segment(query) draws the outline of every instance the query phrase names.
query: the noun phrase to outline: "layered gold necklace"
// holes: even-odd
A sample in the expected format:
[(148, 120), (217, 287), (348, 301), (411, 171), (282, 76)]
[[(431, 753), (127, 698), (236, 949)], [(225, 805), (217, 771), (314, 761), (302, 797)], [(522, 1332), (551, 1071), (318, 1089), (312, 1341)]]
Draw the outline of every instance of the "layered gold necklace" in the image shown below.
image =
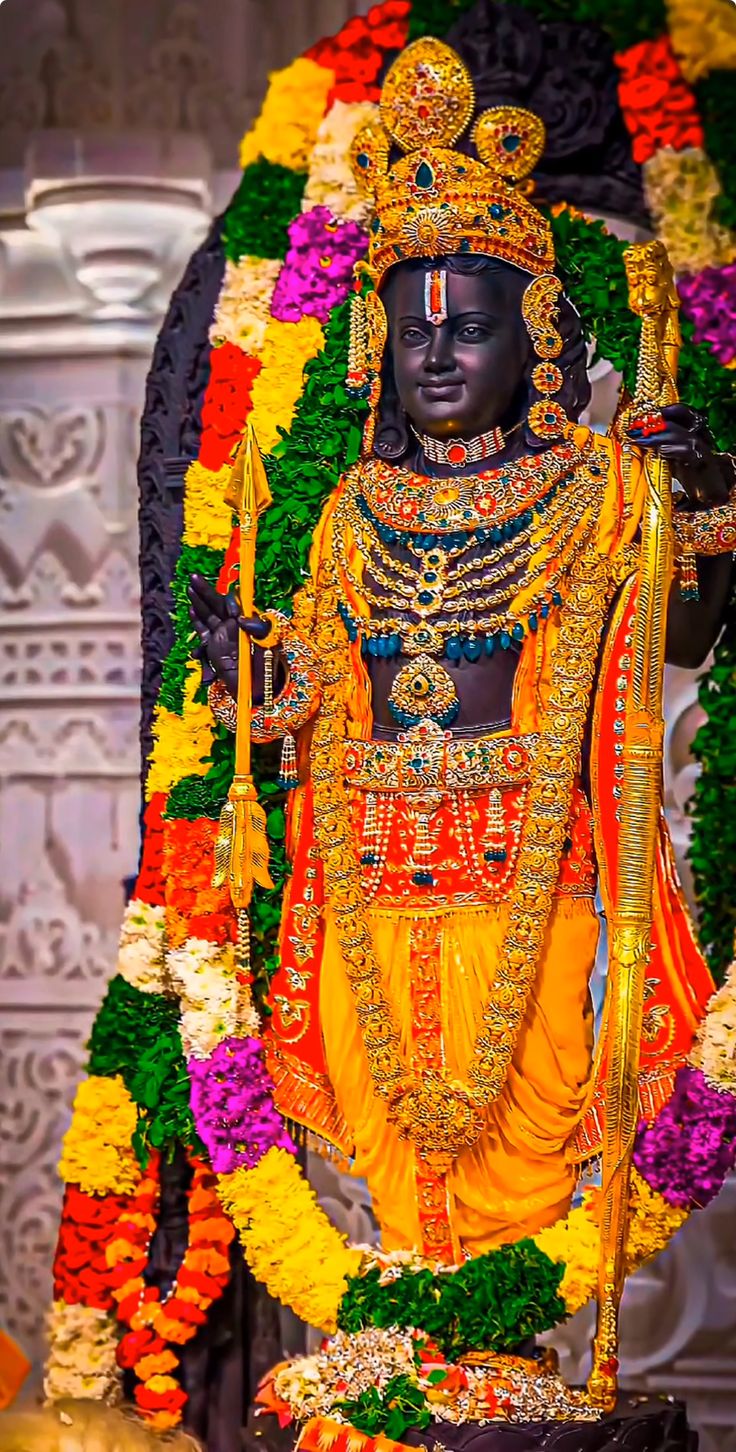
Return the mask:
[(591, 550), (578, 562), (560, 622), (560, 631), (552, 662), (552, 685), (530, 778), (528, 809), (522, 832), (515, 882), (510, 894), (507, 924), (490, 999), (485, 1007), (464, 1083), (451, 1079), (443, 1070), (418, 1074), (402, 1052), (399, 1031), (384, 987), (367, 917), (360, 868), (355, 850), (349, 800), (342, 767), (342, 744), (345, 738), (351, 670), (347, 639), (340, 622), (337, 562), (334, 557), (324, 565), (317, 604), (316, 647), (322, 666), (322, 701), (310, 750), (317, 842), (324, 869), (326, 898), (332, 911), (375, 1091), (386, 1103), (389, 1120), (414, 1144), (418, 1154), (437, 1173), (445, 1173), (463, 1150), (473, 1145), (483, 1131), (486, 1110), (503, 1089), (536, 975), (555, 891), (588, 710), (600, 639), (614, 590), (635, 565), (630, 552), (612, 561)]
[[(395, 519), (406, 512), (395, 500), (390, 509), (380, 493), (386, 481), (385, 468), (374, 462), (349, 481), (335, 511), (333, 539), (343, 587), (339, 609), (351, 639), (360, 641), (365, 654), (381, 656), (446, 654), (449, 659), (477, 660), (534, 632), (553, 606), (559, 606), (576, 561), (589, 544), (597, 521), (603, 481), (602, 471), (580, 462), (574, 470), (566, 454), (560, 459), (548, 461), (532, 491), (525, 459), (503, 471), (504, 483), (499, 488), (489, 475), (449, 482), (458, 495), (452, 514), (444, 495), (449, 481), (428, 481), (405, 470), (397, 470), (397, 486), (411, 492), (412, 528), (396, 529)], [(440, 509), (443, 524), (427, 531), (423, 521), (436, 519)], [(479, 523), (481, 509), (486, 511), (487, 523)], [(377, 495), (383, 513), (374, 511)], [(522, 498), (510, 492), (519, 485)]]

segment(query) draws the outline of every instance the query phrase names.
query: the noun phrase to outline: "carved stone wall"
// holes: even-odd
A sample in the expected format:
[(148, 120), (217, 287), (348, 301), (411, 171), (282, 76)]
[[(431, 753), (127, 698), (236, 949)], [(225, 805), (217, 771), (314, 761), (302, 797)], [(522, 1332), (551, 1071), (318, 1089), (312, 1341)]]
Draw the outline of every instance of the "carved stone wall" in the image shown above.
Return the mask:
[[(140, 642), (136, 466), (146, 375), (160, 322), (187, 259), (237, 182), (237, 141), (264, 94), (267, 73), (365, 6), (352, 0), (104, 0), (5, 0), (0, 9), (0, 843), (0, 1321), (39, 1362), (61, 1192), (55, 1168), (91, 1020), (113, 967), (125, 878), (135, 872), (138, 851)], [(165, 435), (162, 457), (187, 452), (178, 437), (171, 446)]]

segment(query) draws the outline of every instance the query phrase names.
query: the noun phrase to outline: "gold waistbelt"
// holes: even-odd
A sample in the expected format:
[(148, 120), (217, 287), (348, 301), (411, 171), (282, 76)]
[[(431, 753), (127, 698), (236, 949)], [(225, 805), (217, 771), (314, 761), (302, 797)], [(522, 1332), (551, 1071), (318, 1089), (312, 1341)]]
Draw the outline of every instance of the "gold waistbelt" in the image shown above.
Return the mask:
[(347, 741), (344, 748), (344, 775), (348, 785), (361, 790), (409, 792), (414, 791), (467, 789), (513, 785), (527, 781), (539, 739), (538, 735), (481, 737), (467, 740), (455, 738), (432, 723), (421, 723), (400, 734), (396, 741)]

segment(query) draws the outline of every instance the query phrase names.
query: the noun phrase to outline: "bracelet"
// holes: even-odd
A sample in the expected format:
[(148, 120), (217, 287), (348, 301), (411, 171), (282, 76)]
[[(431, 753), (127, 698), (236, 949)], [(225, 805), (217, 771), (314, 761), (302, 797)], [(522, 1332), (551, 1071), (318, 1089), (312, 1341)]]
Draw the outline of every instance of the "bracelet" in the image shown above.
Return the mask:
[(727, 503), (698, 511), (675, 510), (673, 519), (677, 557), (688, 554), (715, 556), (736, 551), (736, 484), (732, 489)]
[(219, 680), (214, 680), (208, 688), (208, 703), (215, 719), (224, 724), (229, 731), (235, 733), (237, 726), (237, 705), (224, 683)]

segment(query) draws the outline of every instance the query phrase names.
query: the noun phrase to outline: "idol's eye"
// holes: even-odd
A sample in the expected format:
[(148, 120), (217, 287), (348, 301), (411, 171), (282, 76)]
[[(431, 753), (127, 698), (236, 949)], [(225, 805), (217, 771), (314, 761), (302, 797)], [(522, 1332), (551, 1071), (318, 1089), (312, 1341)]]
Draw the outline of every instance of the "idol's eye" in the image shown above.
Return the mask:
[(419, 346), (426, 342), (426, 335), (420, 328), (408, 325), (401, 329), (400, 337), (402, 342), (410, 346)]
[(485, 340), (489, 335), (489, 329), (484, 325), (477, 323), (465, 323), (459, 330), (457, 335), (461, 340), (475, 343)]

